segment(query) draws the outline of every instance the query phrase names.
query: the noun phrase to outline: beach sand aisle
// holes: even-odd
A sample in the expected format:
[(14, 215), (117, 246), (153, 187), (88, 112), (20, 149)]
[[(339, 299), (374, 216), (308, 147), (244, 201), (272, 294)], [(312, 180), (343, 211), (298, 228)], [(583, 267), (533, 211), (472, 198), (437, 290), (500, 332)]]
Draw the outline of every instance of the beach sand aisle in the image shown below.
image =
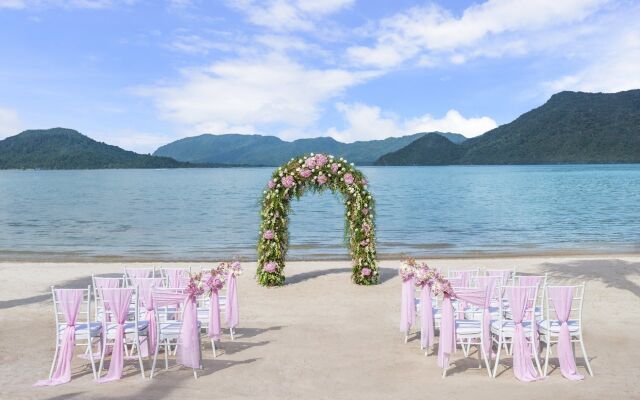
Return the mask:
[[(522, 272), (548, 272), (553, 282), (570, 279), (575, 282), (588, 281), (584, 309), (585, 339), (595, 376), (588, 376), (578, 351), (579, 372), (587, 375), (583, 382), (571, 382), (563, 378), (557, 368), (546, 381), (527, 384), (518, 382), (510, 369), (491, 380), (484, 369), (477, 369), (477, 356), (465, 360), (461, 351), (454, 355), (448, 377), (442, 380), (435, 356), (424, 357), (416, 336), (406, 345), (399, 330), (400, 283), (397, 274), (398, 261), (381, 261), (382, 285), (362, 288), (350, 283), (350, 262), (291, 262), (286, 266), (287, 286), (269, 289), (258, 286), (254, 279), (255, 263), (244, 263), (245, 274), (239, 280), (240, 324), (235, 342), (230, 342), (226, 329), (217, 358), (213, 360), (209, 342), (203, 351), (205, 369), (195, 381), (190, 370), (173, 366), (169, 371), (160, 370), (153, 380), (142, 380), (135, 363), (127, 363), (124, 380), (100, 385), (94, 384), (89, 368), (83, 368), (84, 360), (75, 358), (72, 382), (58, 387), (33, 388), (34, 381), (47, 377), (53, 353), (54, 336), (50, 286), (85, 287), (90, 284), (90, 274), (122, 273), (123, 263), (54, 264), (0, 263), (0, 281), (4, 283), (0, 295), (0, 399), (96, 399), (119, 398), (155, 399), (208, 399), (212, 398), (309, 399), (465, 398), (484, 399), (506, 398), (529, 399), (549, 398), (564, 399), (640, 398), (640, 352), (637, 341), (640, 323), (637, 317), (640, 307), (640, 256), (548, 257), (444, 260), (433, 260), (430, 266), (463, 268), (480, 267), (507, 268), (515, 266)], [(146, 360), (144, 368), (150, 368), (151, 362)], [(126, 264), (133, 267), (149, 264)]]

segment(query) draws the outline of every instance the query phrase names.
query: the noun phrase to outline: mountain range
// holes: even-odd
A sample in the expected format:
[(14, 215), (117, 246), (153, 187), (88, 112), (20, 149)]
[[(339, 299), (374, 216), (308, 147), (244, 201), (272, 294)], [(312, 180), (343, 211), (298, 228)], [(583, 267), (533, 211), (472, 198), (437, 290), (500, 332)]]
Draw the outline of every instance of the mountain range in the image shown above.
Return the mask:
[(608, 94), (602, 93), (563, 92), (554, 95), (543, 105), (522, 115), (510, 123), (498, 127), (480, 136), (455, 144), (436, 135), (425, 135), (401, 149), (388, 153), (377, 160), (375, 165), (440, 165), (463, 164), (552, 164), (575, 163), (640, 163), (640, 89)]
[(0, 141), (0, 169), (91, 169), (114, 168), (180, 168), (234, 166), (276, 166), (302, 153), (323, 152), (343, 157), (360, 165), (441, 165), (470, 164), (550, 164), (573, 163), (640, 163), (640, 89), (617, 93), (562, 92), (552, 96), (545, 104), (522, 115), (513, 121), (470, 139), (458, 134), (435, 132), (426, 132), (400, 137), (350, 143), (343, 143), (329, 137), (301, 139), (290, 142), (272, 136), (229, 134), (217, 135), (207, 134), (181, 139), (158, 148), (153, 155), (140, 154), (94, 140), (72, 129), (58, 128), (42, 130), (28, 130)]
[[(393, 137), (382, 140), (358, 141), (351, 143), (342, 143), (330, 137), (323, 137), (300, 139), (290, 142), (282, 140), (274, 136), (227, 134), (218, 135), (208, 134), (181, 139), (163, 146), (156, 150), (153, 155), (170, 157), (180, 161), (196, 163), (219, 163), (223, 164), (238, 163), (256, 166), (277, 166), (301, 154), (310, 153), (326, 153), (345, 158), (359, 165), (370, 165), (383, 155), (403, 148), (428, 133), (417, 133), (401, 137)], [(454, 143), (461, 143), (467, 139), (461, 134), (436, 132)]]
[(57, 128), (42, 130), (28, 130), (0, 141), (0, 169), (97, 169), (120, 168), (178, 168), (193, 167), (193, 164), (177, 161), (171, 158), (140, 154), (96, 141), (72, 129)]

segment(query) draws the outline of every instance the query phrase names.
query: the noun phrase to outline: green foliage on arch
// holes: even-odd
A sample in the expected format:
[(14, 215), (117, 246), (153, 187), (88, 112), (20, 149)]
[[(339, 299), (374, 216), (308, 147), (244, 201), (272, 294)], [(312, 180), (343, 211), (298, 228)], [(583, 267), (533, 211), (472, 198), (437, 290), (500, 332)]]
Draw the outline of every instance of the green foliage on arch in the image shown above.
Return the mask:
[(288, 216), (293, 198), (298, 199), (308, 190), (319, 192), (330, 190), (343, 196), (345, 207), (345, 240), (348, 244), (353, 262), (352, 282), (362, 285), (371, 285), (379, 282), (379, 274), (376, 261), (374, 211), (374, 201), (367, 189), (367, 182), (364, 175), (352, 165), (342, 158), (336, 159), (330, 155), (312, 153), (295, 158), (275, 170), (263, 194), (260, 233), (258, 248), (258, 258), (257, 279), (262, 286), (278, 286), (284, 284), (285, 278), (283, 273), (289, 238), (288, 231)]

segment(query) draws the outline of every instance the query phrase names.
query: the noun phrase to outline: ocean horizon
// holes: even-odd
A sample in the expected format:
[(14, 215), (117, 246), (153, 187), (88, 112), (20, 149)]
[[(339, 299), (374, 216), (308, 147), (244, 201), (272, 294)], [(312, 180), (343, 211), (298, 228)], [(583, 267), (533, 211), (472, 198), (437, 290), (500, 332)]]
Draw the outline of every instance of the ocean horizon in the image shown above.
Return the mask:
[[(408, 256), (424, 258), (619, 253), (640, 253), (640, 164), (597, 164), (589, 165), (447, 166), (441, 167), (360, 167), (368, 178), (376, 204), (377, 249), (380, 260)], [(0, 171), (0, 184), (5, 193), (0, 198), (0, 261), (159, 261), (208, 262), (238, 257), (249, 262), (256, 259), (261, 193), (274, 168), (264, 167), (240, 167), (219, 169)], [(289, 260), (350, 260), (348, 248), (344, 243), (344, 208), (338, 195), (309, 193), (291, 206)]]

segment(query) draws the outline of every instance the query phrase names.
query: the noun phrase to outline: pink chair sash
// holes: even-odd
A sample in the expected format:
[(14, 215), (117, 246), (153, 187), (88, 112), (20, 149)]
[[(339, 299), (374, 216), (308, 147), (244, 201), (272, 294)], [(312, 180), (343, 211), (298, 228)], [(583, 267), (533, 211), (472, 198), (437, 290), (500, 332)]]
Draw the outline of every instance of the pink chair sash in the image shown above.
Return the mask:
[(215, 340), (219, 340), (221, 332), (220, 314), (219, 295), (217, 290), (213, 289), (211, 293), (209, 308), (208, 338), (209, 337)]
[(579, 380), (584, 379), (584, 376), (578, 373), (572, 348), (570, 334), (567, 322), (569, 317), (573, 298), (574, 289), (571, 287), (549, 287), (549, 295), (552, 301), (557, 317), (561, 324), (558, 342), (558, 356), (562, 375), (569, 380)]
[(421, 347), (424, 348), (434, 345), (434, 321), (431, 291), (431, 286), (425, 285), (421, 288), (420, 303), (421, 307), (420, 311), (421, 333)]
[(119, 288), (122, 282), (122, 278), (100, 277), (94, 277), (94, 281), (97, 288)]
[(160, 307), (172, 305), (178, 305), (182, 304), (183, 309), (181, 329), (177, 349), (177, 363), (192, 368), (200, 368), (200, 360), (201, 356), (200, 349), (200, 336), (197, 324), (197, 311), (195, 299), (189, 293), (180, 293), (165, 291), (152, 291), (153, 300), (156, 307)]
[(416, 313), (415, 296), (415, 283), (413, 278), (402, 282), (401, 305), (400, 332), (408, 333), (415, 322)]
[(164, 269), (168, 279), (168, 288), (179, 288), (187, 285), (182, 285), (183, 280), (182, 278), (188, 277), (188, 271), (184, 269)]
[[(438, 363), (439, 367), (444, 368), (448, 367), (450, 355), (455, 352), (457, 338), (456, 336), (454, 312), (450, 297), (445, 293), (442, 308), (439, 349), (438, 350)], [(458, 288), (454, 296), (460, 301), (475, 305), (484, 309), (484, 313), (488, 313), (487, 307), (489, 302), (489, 288), (478, 289), (464, 288)], [(485, 331), (490, 327), (484, 327)]]
[(513, 367), (516, 378), (522, 381), (527, 382), (533, 381), (541, 379), (533, 364), (531, 350), (531, 346), (527, 343), (524, 330), (522, 323), (526, 310), (530, 300), (531, 289), (528, 287), (507, 287), (505, 293), (509, 302), (515, 326), (515, 331), (513, 339)]
[(134, 269), (127, 269), (126, 272), (128, 277), (131, 278), (151, 278), (152, 276), (153, 271), (152, 269), (142, 268), (138, 268)]
[(67, 383), (71, 380), (71, 364), (75, 347), (75, 325), (79, 309), (82, 302), (84, 293), (83, 289), (55, 289), (55, 295), (58, 300), (58, 304), (62, 309), (67, 325), (62, 336), (61, 346), (56, 365), (56, 368), (51, 378), (52, 379), (40, 380), (34, 386), (54, 386)]
[(226, 312), (226, 321), (229, 328), (233, 328), (237, 326), (239, 322), (239, 313), (237, 291), (237, 286), (236, 277), (230, 272), (227, 277), (227, 285)]
[(113, 348), (108, 372), (106, 376), (98, 379), (97, 383), (103, 383), (121, 379), (124, 365), (124, 357), (123, 352), (125, 331), (124, 326), (128, 316), (129, 307), (134, 289), (101, 289), (103, 302), (108, 305), (115, 318), (116, 324), (115, 342)]
[(485, 354), (490, 357), (493, 357), (491, 335), (491, 314), (489, 310), (492, 300), (492, 296), (494, 292), (498, 277), (494, 276), (487, 276), (483, 277), (478, 277), (478, 287), (487, 291), (483, 308), (483, 342)]
[(140, 353), (142, 357), (147, 357), (151, 351), (155, 349), (157, 338), (157, 325), (155, 315), (155, 307), (151, 293), (153, 288), (158, 288), (163, 286), (163, 278), (131, 278), (132, 284), (138, 287), (138, 294), (140, 302), (145, 308), (146, 312), (146, 316), (149, 325), (148, 334), (148, 338), (142, 338)]

